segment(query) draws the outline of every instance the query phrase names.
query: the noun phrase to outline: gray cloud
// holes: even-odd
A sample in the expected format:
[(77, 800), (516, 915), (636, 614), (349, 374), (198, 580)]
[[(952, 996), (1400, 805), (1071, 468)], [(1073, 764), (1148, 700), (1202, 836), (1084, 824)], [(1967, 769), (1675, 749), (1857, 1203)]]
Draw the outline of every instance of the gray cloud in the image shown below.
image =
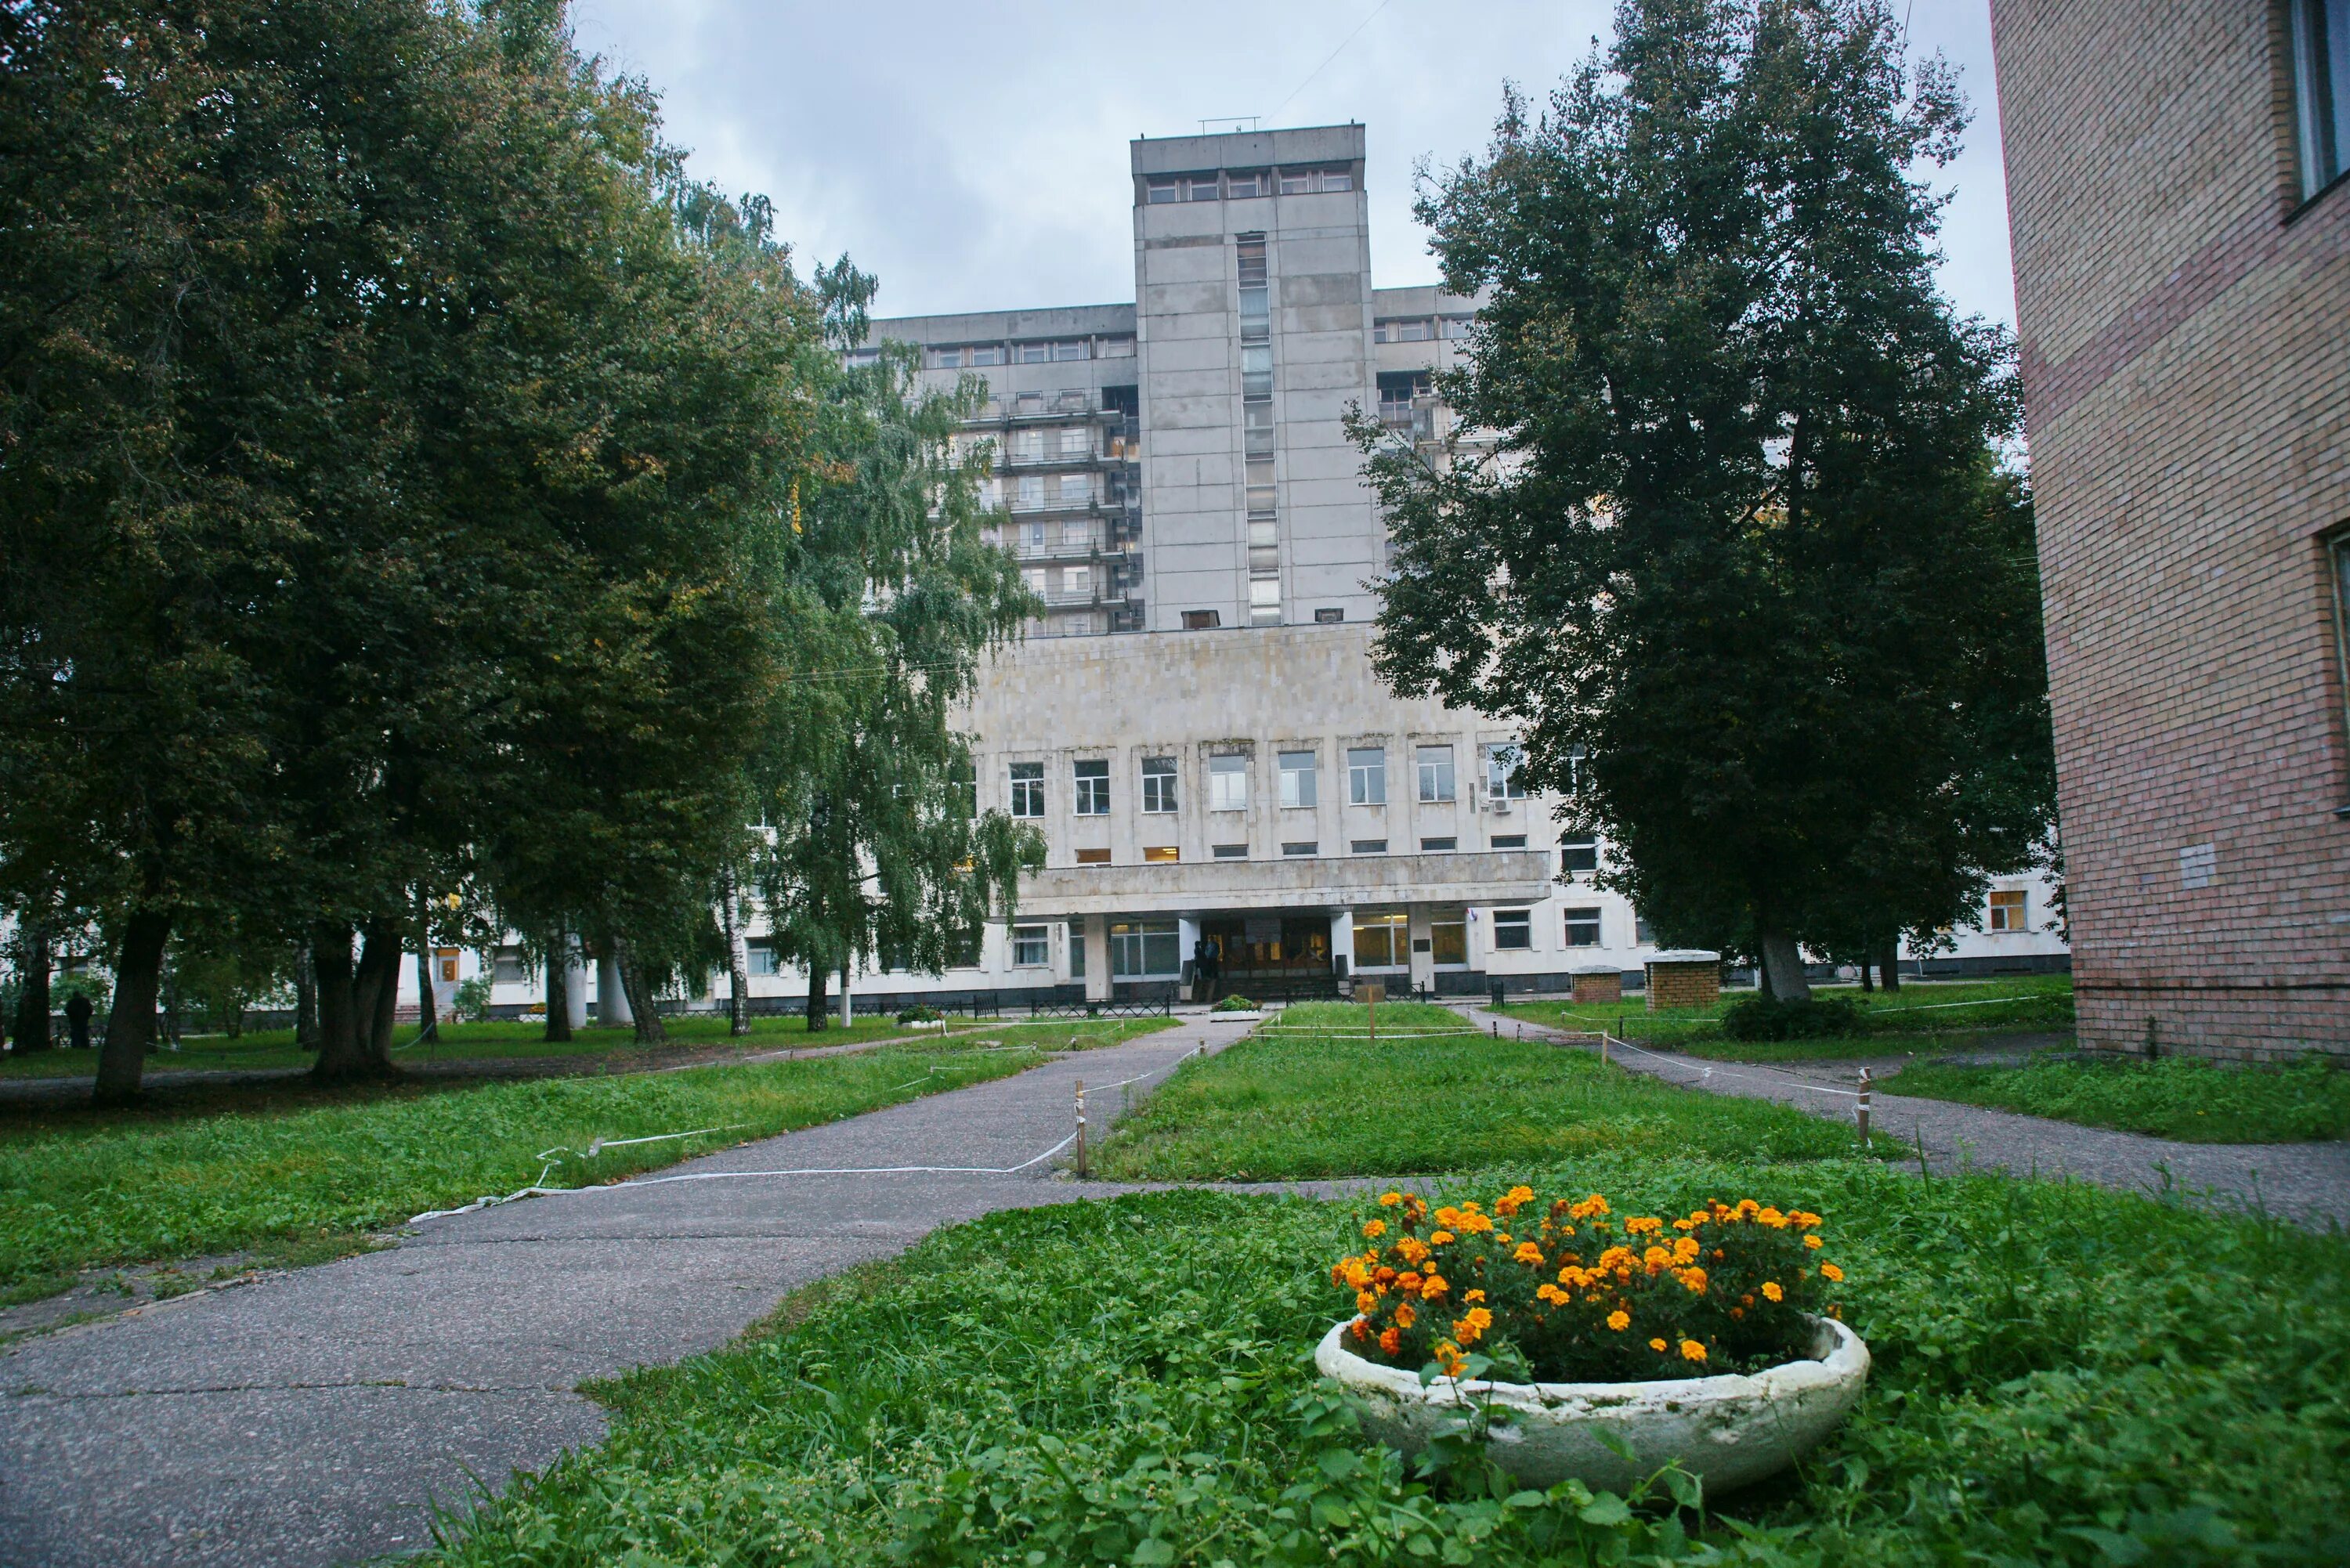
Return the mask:
[[(892, 0), (851, 6), (759, 4), (759, 0), (577, 0), (574, 20), (580, 43), (660, 91), (671, 139), (691, 150), (694, 173), (733, 192), (764, 191), (776, 201), (779, 233), (812, 260), (847, 252), (883, 281), (879, 310), (894, 315), (1131, 299), (1132, 264), (1125, 142), (1133, 136), (1195, 133), (1202, 117), (1261, 114), (1268, 125), (1362, 120), (1369, 134), (1374, 276), (1383, 286), (1433, 282), (1436, 270), (1409, 213), (1414, 161), (1451, 161), (1483, 148), (1507, 78), (1538, 96), (1554, 86), (1610, 26), (1607, 1), (1390, 0), (1324, 69), (1315, 69), (1374, 9), (1378, 0), (1207, 0), (1124, 7), (1041, 0), (993, 6)], [(1912, 5), (1913, 47), (1941, 51), (1960, 67), (1977, 112), (1966, 155), (1950, 170), (1943, 284), (1961, 310), (2013, 322), (2003, 190), (1985, 0)]]

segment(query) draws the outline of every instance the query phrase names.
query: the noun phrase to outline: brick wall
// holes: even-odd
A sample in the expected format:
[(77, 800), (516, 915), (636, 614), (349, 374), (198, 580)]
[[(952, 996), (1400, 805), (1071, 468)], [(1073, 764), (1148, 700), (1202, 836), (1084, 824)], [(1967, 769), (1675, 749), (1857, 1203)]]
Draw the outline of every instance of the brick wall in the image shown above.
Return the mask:
[(1718, 962), (1669, 962), (1651, 961), (1646, 967), (1647, 1010), (1708, 1007), (1719, 999), (1720, 966)]
[(2163, 1046), (2256, 1060), (2313, 1048), (2350, 1054), (2350, 819), (2335, 815), (2350, 799), (2324, 535), (2350, 523), (2350, 186), (2296, 210), (2282, 26), (2275, 7), (2250, 0), (1995, 0), (1993, 22), (2043, 587), (2081, 1039), (2092, 1047), (2140, 1049), (2151, 1025)]

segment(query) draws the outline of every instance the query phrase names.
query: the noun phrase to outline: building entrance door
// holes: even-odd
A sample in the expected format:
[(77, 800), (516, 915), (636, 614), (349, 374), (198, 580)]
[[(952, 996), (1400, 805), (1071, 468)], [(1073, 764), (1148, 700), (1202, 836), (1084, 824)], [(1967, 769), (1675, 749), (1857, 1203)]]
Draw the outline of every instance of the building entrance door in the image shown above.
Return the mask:
[(1326, 980), (1332, 974), (1329, 924), (1327, 916), (1253, 915), (1243, 917), (1211, 917), (1201, 921), (1201, 937), (1216, 943), (1221, 955), (1219, 990), (1223, 994), (1249, 994), (1250, 981), (1294, 984)]

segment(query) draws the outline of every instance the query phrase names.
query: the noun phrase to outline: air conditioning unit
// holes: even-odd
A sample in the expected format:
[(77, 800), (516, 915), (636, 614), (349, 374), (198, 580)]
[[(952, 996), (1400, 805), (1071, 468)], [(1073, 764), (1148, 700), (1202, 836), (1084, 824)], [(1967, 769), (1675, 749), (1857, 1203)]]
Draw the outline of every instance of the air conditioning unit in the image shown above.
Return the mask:
[(1513, 803), (1508, 795), (1496, 794), (1491, 797), (1491, 807), (1493, 814), (1499, 815), (1506, 815), (1512, 814)]

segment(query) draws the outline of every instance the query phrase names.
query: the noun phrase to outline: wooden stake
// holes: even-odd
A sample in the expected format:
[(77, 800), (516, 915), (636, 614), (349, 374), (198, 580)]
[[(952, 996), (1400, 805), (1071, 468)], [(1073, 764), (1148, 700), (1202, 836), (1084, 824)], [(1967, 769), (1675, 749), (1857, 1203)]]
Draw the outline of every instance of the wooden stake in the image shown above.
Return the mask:
[(1860, 1075), (1856, 1113), (1858, 1136), (1864, 1145), (1869, 1144), (1871, 1134), (1871, 1076), (1868, 1069), (1863, 1066)]
[(1087, 1126), (1084, 1086), (1081, 1079), (1076, 1082), (1076, 1128), (1075, 1161), (1076, 1175), (1082, 1179), (1087, 1176)]
[(1376, 991), (1366, 991), (1366, 1000), (1368, 1038), (1374, 1044), (1376, 1041), (1376, 1009), (1377, 994)]

